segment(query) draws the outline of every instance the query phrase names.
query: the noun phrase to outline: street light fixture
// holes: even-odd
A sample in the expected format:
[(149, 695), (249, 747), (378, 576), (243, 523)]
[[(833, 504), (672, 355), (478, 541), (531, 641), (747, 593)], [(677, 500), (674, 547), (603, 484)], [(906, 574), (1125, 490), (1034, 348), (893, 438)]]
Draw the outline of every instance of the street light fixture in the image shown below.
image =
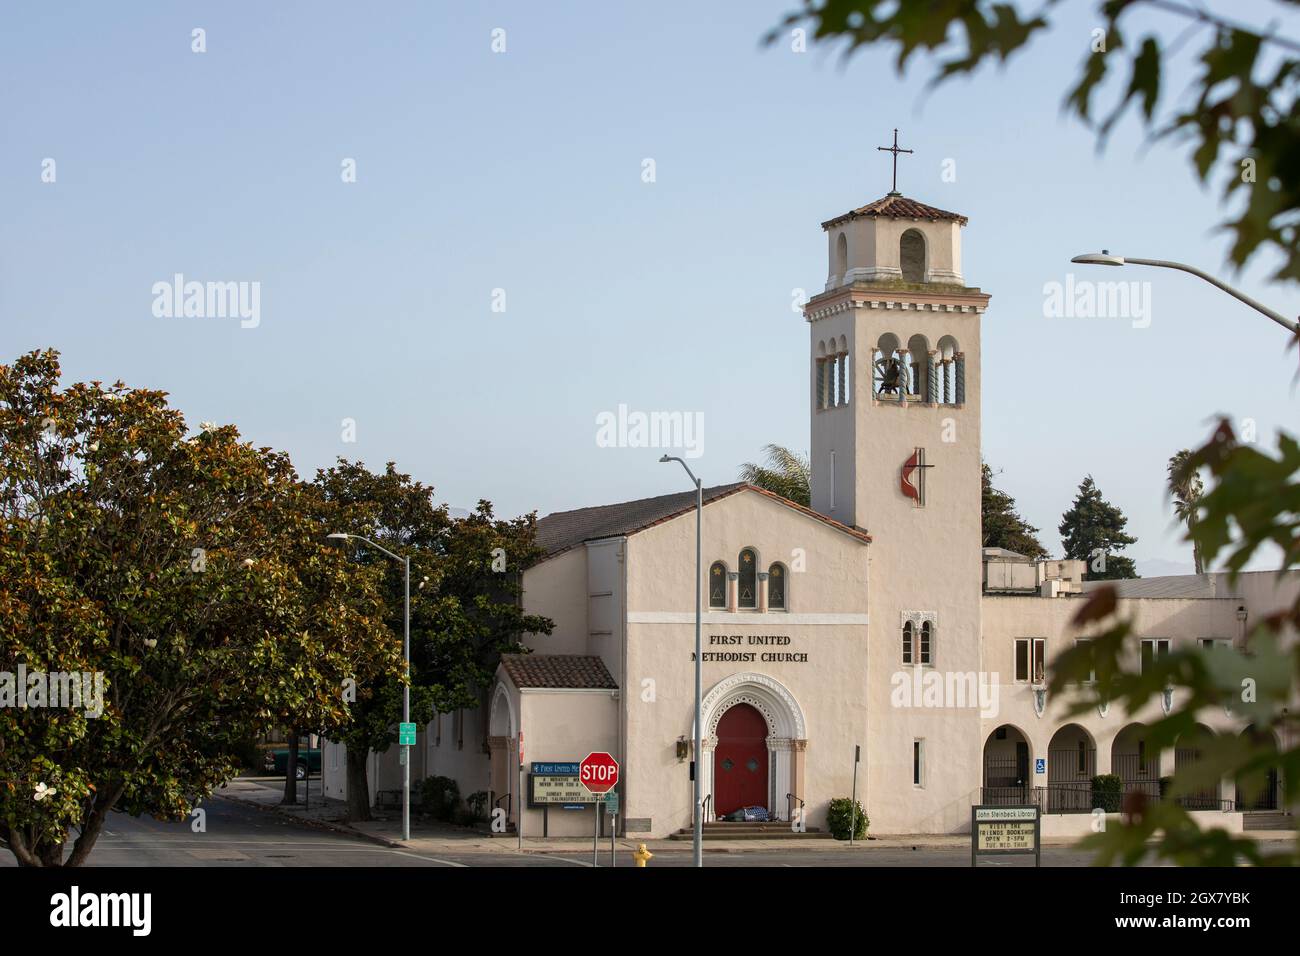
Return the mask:
[[(396, 554), (364, 536), (345, 533), (329, 533), (326, 538), (345, 542), (354, 539), (362, 542), (403, 565), (404, 573), (404, 624), (403, 655), (406, 677), (403, 687), (403, 723), (410, 723), (410, 559)], [(406, 843), (410, 841), (410, 744), (398, 744), (401, 748), (401, 760), (403, 771), (402, 839)]]
[(702, 522), (702, 483), (691, 471), (682, 458), (665, 455), (659, 459), (660, 463), (675, 461), (680, 463), (696, 488), (696, 587), (694, 681), (694, 747), (692, 764), (693, 770), (693, 866), (702, 868), (702, 803), (701, 799), (702, 715), (701, 661), (702, 587), (701, 544)]
[(1169, 268), (1190, 273), (1208, 282), (1269, 318), (1294, 334), (1300, 334), (1300, 324), (1280, 314), (1202, 270), (1186, 264), (1172, 261), (1118, 256), (1110, 254), (1107, 249), (1099, 253), (1078, 255), (1072, 258), (1071, 263), (1112, 266), (1122, 266), (1130, 264)]

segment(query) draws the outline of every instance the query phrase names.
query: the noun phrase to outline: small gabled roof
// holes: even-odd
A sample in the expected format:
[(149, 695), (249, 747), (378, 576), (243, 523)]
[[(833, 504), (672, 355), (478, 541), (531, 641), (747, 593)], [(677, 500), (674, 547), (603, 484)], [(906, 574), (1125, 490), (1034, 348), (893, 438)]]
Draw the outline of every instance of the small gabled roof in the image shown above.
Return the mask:
[[(695, 491), (687, 491), (662, 496), (550, 514), (537, 522), (536, 541), (549, 558), (589, 541), (632, 534), (691, 511), (695, 506)], [(841, 523), (765, 489), (742, 482), (703, 488), (703, 502), (707, 504), (742, 491), (754, 491), (865, 542), (870, 542), (870, 536), (865, 532)]]
[(822, 223), (824, 229), (859, 218), (884, 218), (932, 221), (953, 221), (963, 226), (968, 223), (968, 218), (960, 214), (940, 209), (898, 194), (891, 193), (880, 199)]
[(500, 660), (501, 665), (517, 688), (605, 689), (616, 690), (617, 685), (601, 658), (593, 655), (503, 654)]

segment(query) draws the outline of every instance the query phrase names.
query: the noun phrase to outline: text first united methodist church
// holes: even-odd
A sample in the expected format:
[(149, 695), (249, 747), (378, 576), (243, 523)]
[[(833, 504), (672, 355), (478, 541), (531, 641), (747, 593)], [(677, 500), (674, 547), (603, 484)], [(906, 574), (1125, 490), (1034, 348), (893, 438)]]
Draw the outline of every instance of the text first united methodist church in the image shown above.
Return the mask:
[[(967, 218), (894, 194), (825, 222), (829, 267), (825, 290), (808, 301), (811, 509), (745, 483), (703, 489), (703, 750), (699, 763), (706, 822), (754, 805), (811, 829), (824, 827), (829, 802), (853, 788), (855, 746), (861, 746), (857, 792), (875, 833), (948, 833), (968, 830), (971, 804), (1036, 802), (1044, 809), (1044, 834), (1087, 831), (1093, 775), (1116, 773), (1126, 789), (1158, 796), (1160, 778), (1198, 755), (1193, 739), (1165, 752), (1146, 746), (1146, 727), (1172, 703), (1167, 696), (1136, 715), (1105, 707), (1069, 718), (1045, 689), (1045, 665), (1080, 636), (1068, 624), (1087, 588), (1082, 561), (1039, 561), (981, 546), (980, 330), (990, 296), (965, 282), (960, 239)], [(593, 808), (572, 774), (589, 751), (609, 751), (621, 763), (619, 833), (658, 838), (691, 826), (694, 663), (695, 492), (549, 514), (537, 524), (545, 558), (523, 573), (523, 605), (555, 621), (554, 634), (527, 641), (532, 653), (504, 657), (480, 709), (441, 715), (423, 729), (412, 753), (412, 779), (440, 774), (457, 780), (462, 796), (480, 792), (530, 837), (591, 834)], [(1241, 645), (1248, 619), (1289, 602), (1298, 582), (1249, 573), (1230, 586), (1221, 574), (1122, 582), (1120, 608), (1136, 624), (1143, 656), (1184, 644)], [(1246, 800), (1226, 780), (1190, 808), (1235, 831), (1276, 809), (1283, 781)], [(391, 795), (402, 779), (396, 747), (370, 758), (372, 796)], [(326, 795), (344, 795), (343, 748), (330, 744), (324, 767)], [(1249, 732), (1221, 710), (1206, 714), (1198, 735)]]

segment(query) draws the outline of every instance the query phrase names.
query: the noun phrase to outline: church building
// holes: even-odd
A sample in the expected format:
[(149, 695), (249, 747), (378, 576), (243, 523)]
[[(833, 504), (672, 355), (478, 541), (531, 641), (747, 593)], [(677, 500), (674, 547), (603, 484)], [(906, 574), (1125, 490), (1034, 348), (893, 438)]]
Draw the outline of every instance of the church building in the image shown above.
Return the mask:
[[(991, 298), (963, 275), (961, 244), (966, 217), (894, 193), (823, 222), (828, 262), (825, 288), (806, 304), (812, 478), (810, 509), (744, 482), (703, 489), (703, 747), (698, 761), (706, 823), (754, 806), (798, 832), (824, 830), (829, 801), (856, 793), (876, 834), (958, 833), (968, 829), (972, 804), (1036, 802), (1043, 809), (1045, 836), (1088, 832), (1091, 777), (1114, 772), (1125, 787), (1159, 798), (1160, 778), (1198, 755), (1196, 739), (1164, 752), (1146, 746), (1145, 732), (1173, 695), (1132, 716), (1115, 707), (1072, 717), (1046, 691), (1046, 663), (1079, 638), (1069, 624), (1089, 588), (1083, 561), (1037, 561), (981, 544), (981, 325)], [(594, 806), (575, 776), (577, 763), (592, 751), (609, 751), (621, 764), (616, 832), (631, 837), (663, 837), (688, 830), (693, 821), (695, 492), (687, 492), (550, 514), (537, 523), (544, 558), (523, 573), (525, 610), (552, 618), (555, 632), (526, 641), (531, 653), (504, 657), (480, 709), (441, 715), (423, 729), (412, 752), (412, 779), (445, 774), (528, 837), (590, 835)], [(1143, 660), (1186, 644), (1242, 646), (1250, 621), (1289, 602), (1300, 586), (1294, 575), (1246, 574), (1231, 586), (1222, 574), (1121, 581), (1119, 611), (1136, 621)], [(1272, 780), (1269, 793), (1244, 797), (1226, 780), (1188, 808), (1233, 831), (1272, 823), (1284, 782)], [(377, 796), (401, 786), (396, 748), (372, 758), (369, 781)], [(342, 749), (332, 744), (325, 754), (325, 793), (341, 797), (345, 783)], [(1251, 732), (1224, 712), (1204, 715), (1204, 735)]]

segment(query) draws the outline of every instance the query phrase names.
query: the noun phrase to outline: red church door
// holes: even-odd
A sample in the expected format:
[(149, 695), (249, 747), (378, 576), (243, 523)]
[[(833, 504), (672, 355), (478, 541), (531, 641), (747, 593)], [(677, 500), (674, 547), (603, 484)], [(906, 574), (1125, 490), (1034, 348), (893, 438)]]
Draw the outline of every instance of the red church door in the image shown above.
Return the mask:
[(768, 753), (766, 741), (768, 730), (766, 721), (757, 709), (747, 704), (738, 703), (726, 711), (718, 724), (714, 766), (714, 803), (717, 814), (721, 816), (745, 806), (768, 807)]

